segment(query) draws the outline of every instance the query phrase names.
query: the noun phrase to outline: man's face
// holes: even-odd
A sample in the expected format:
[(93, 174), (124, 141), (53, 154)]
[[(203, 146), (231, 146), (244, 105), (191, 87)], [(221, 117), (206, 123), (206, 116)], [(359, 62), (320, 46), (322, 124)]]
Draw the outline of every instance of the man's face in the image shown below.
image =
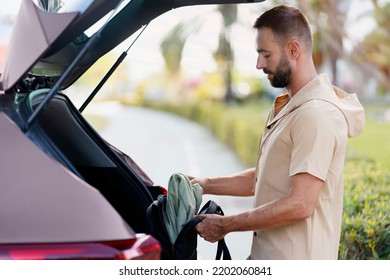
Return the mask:
[(278, 88), (283, 88), (288, 86), (291, 80), (292, 75), (292, 71), (287, 57), (283, 49), (281, 49), (280, 44), (273, 35), (272, 31), (268, 28), (261, 28), (258, 32), (257, 37), (256, 46), (258, 54), (257, 64), (256, 66), (258, 70), (262, 69), (264, 73), (268, 75), (268, 78), (272, 86)]

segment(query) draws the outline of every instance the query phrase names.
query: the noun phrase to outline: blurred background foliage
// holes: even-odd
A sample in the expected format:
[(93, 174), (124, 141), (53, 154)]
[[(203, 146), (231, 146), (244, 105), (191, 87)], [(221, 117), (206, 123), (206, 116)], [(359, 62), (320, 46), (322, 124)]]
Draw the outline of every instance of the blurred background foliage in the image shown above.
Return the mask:
[[(196, 15), (179, 20), (170, 30), (164, 30), (159, 49), (164, 65), (163, 69), (149, 75), (142, 80), (134, 81), (129, 69), (132, 63), (129, 58), (116, 72), (102, 96), (113, 95), (116, 99), (120, 90), (124, 91), (123, 98), (137, 100), (144, 99), (165, 102), (187, 102), (213, 100), (229, 103), (235, 101), (251, 101), (267, 96), (274, 97), (278, 92), (270, 87), (264, 76), (244, 73), (237, 67), (236, 58), (239, 54), (237, 49), (239, 28), (252, 29), (244, 15), (240, 11), (245, 5), (221, 5), (214, 8), (209, 17), (215, 18), (213, 30), (218, 30), (208, 41), (216, 41), (215, 47), (207, 59), (213, 59), (214, 69), (207, 69), (200, 75), (194, 76), (189, 74), (189, 67), (183, 67), (183, 61), (196, 54), (186, 53), (186, 49), (197, 36), (202, 36), (204, 29), (210, 29), (206, 15)], [(263, 11), (278, 3), (288, 3), (298, 6), (307, 16), (312, 26), (314, 42), (313, 57), (318, 71), (327, 73), (334, 84), (347, 90), (357, 92), (360, 98), (365, 101), (377, 102), (390, 101), (390, 24), (390, 0), (308, 0), (273, 1), (257, 4), (250, 12), (254, 19)], [(96, 84), (102, 75), (99, 71), (107, 71), (115, 59), (115, 54), (110, 53), (89, 70), (91, 74), (78, 82), (80, 86)], [(253, 47), (249, 48), (255, 53), (253, 35)], [(255, 61), (249, 61), (255, 69)]]

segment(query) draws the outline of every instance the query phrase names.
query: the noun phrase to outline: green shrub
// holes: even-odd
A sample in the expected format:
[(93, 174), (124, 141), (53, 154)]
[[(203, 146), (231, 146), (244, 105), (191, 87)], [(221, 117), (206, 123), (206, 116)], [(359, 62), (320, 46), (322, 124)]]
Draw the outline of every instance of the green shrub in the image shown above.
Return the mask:
[(390, 173), (373, 162), (362, 160), (351, 160), (346, 163), (345, 170), (345, 188), (343, 220), (339, 254), (339, 259), (390, 259)]

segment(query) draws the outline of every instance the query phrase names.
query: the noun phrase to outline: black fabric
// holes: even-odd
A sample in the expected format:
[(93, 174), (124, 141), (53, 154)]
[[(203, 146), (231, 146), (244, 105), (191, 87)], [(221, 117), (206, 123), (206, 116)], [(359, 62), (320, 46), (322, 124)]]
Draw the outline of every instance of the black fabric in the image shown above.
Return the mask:
[(87, 182), (101, 193), (136, 233), (144, 233), (146, 230), (146, 212), (148, 208), (153, 200), (153, 196), (149, 193), (150, 188), (144, 186), (136, 181), (131, 181), (126, 178), (118, 168), (114, 167), (101, 167), (77, 166), (77, 168), (85, 180)]
[[(150, 234), (160, 242), (162, 250), (161, 259), (166, 260), (197, 260), (197, 233), (194, 227), (202, 221), (195, 219), (193, 219), (186, 223), (180, 232), (174, 244), (171, 243), (164, 221), (165, 221), (166, 209), (166, 195), (161, 195), (147, 208), (147, 233)], [(213, 214), (224, 215), (224, 214), (220, 206), (215, 203), (214, 201), (210, 200), (202, 207), (198, 214)], [(224, 239), (223, 239), (218, 242), (216, 257), (218, 261), (222, 256), (224, 260), (231, 260), (231, 255)]]
[[(222, 208), (221, 208), (218, 204), (211, 200), (209, 200), (203, 207), (199, 212), (199, 214), (213, 214), (224, 215)], [(221, 255), (223, 258), (223, 260), (230, 260), (232, 259), (230, 253), (230, 252), (224, 239), (221, 239), (218, 243), (217, 251), (215, 260), (216, 259), (217, 260), (221, 259)]]

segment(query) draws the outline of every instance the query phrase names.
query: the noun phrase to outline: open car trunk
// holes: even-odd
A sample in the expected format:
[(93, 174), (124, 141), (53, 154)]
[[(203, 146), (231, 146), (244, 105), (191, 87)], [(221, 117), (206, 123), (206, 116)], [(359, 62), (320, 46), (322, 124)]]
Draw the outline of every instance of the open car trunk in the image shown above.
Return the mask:
[[(51, 243), (100, 242), (111, 242), (122, 248), (131, 249), (139, 241), (146, 246), (144, 252), (153, 252), (153, 256), (145, 254), (141, 256), (131, 253), (134, 258), (143, 257), (156, 258), (160, 250), (153, 239), (138, 238), (137, 234), (146, 231), (146, 210), (156, 197), (164, 191), (154, 186), (152, 181), (131, 158), (104, 141), (83, 117), (81, 113), (61, 91), (71, 85), (97, 60), (156, 17), (174, 8), (191, 5), (247, 3), (263, 1), (241, 0), (141, 0), (122, 1), (118, 0), (82, 0), (78, 1), (22, 0), (8, 50), (5, 68), (0, 78), (0, 152), (2, 156), (0, 163), (0, 220), (2, 224), (0, 231), (0, 260), (4, 251), (8, 254), (15, 253), (13, 245), (17, 245), (19, 253), (24, 252), (24, 244), (33, 245), (31, 251), (36, 253), (42, 244), (49, 245), (48, 252), (58, 248), (50, 247)], [(87, 36), (84, 32), (110, 12), (109, 20), (93, 35)], [(115, 248), (113, 258), (125, 256), (121, 249)], [(47, 5), (54, 2), (65, 4), (50, 10)], [(91, 248), (89, 243), (82, 248)], [(34, 2), (42, 3), (40, 8)], [(91, 257), (87, 255), (73, 257)], [(150, 251), (148, 246), (155, 248)]]
[[(46, 147), (47, 152), (75, 174), (102, 193), (102, 194), (113, 206), (127, 223), (137, 232), (145, 232), (145, 220), (142, 213), (146, 213), (146, 209), (153, 201), (152, 182), (135, 163), (131, 166), (102, 139), (97, 133), (86, 121), (65, 95), (58, 94), (51, 101), (28, 132), (34, 139), (36, 143)], [(46, 90), (39, 90), (29, 94), (24, 108), (27, 114), (31, 114), (44, 98)]]

